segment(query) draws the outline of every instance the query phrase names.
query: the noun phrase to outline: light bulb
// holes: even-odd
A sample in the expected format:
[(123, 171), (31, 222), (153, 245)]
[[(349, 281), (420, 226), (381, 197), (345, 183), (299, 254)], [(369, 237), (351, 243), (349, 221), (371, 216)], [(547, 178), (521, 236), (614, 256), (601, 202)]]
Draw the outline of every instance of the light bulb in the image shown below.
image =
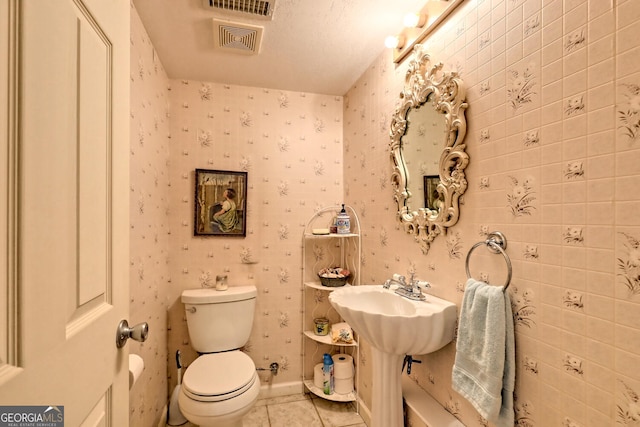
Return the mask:
[(401, 34), (397, 36), (388, 36), (385, 40), (385, 46), (388, 48), (393, 49), (397, 49), (402, 48), (402, 47), (404, 43), (404, 38)]
[(418, 13), (410, 13), (404, 16), (403, 25), (408, 28), (423, 27), (426, 21), (426, 15)]

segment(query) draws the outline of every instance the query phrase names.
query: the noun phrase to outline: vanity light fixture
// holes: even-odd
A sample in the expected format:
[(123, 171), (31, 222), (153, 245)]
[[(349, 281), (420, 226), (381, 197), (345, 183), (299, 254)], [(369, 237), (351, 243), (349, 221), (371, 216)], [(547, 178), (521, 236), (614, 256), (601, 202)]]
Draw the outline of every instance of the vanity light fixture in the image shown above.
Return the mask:
[(418, 12), (409, 14), (404, 18), (404, 25), (405, 27), (397, 37), (400, 43), (395, 44), (391, 42), (392, 37), (388, 37), (385, 41), (386, 48), (394, 49), (394, 63), (401, 63), (411, 52), (414, 45), (421, 43), (426, 39), (428, 35), (436, 29), (454, 9), (458, 7), (465, 0), (428, 0), (422, 8)]

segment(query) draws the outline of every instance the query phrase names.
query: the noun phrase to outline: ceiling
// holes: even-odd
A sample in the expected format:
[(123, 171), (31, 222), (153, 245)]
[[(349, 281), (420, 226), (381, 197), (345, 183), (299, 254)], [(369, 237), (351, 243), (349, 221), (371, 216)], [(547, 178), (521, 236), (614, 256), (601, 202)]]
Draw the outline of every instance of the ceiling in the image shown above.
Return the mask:
[[(183, 79), (343, 96), (362, 74), (383, 51), (385, 37), (400, 32), (404, 15), (420, 10), (427, 0), (275, 0), (273, 19), (256, 18), (248, 14), (223, 11), (203, 6), (203, 0), (132, 0), (169, 77), (173, 79)], [(224, 51), (214, 47), (212, 18), (264, 27), (260, 52), (253, 55)]]

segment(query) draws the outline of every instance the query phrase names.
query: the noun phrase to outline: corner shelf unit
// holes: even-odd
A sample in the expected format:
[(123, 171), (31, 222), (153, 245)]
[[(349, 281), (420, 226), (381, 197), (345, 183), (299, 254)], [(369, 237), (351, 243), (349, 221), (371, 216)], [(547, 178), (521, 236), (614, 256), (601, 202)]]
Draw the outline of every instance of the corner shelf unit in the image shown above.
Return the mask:
[(346, 353), (353, 357), (355, 367), (354, 387), (357, 387), (359, 371), (359, 355), (358, 338), (354, 333), (354, 342), (349, 344), (332, 342), (330, 333), (324, 336), (316, 335), (314, 331), (314, 319), (318, 317), (326, 317), (331, 324), (343, 321), (328, 300), (329, 293), (340, 288), (323, 286), (316, 274), (323, 268), (340, 266), (352, 272), (345, 286), (360, 285), (362, 252), (360, 224), (356, 212), (352, 207), (345, 205), (345, 209), (350, 216), (351, 234), (312, 234), (315, 228), (329, 228), (333, 219), (340, 210), (342, 206), (332, 206), (321, 209), (310, 218), (305, 227), (302, 238), (302, 362), (302, 381), (307, 391), (325, 399), (338, 402), (356, 402), (356, 410), (360, 411), (357, 404), (357, 389), (350, 393), (325, 395), (322, 389), (314, 385), (314, 366), (322, 361), (322, 354), (327, 353), (333, 354)]

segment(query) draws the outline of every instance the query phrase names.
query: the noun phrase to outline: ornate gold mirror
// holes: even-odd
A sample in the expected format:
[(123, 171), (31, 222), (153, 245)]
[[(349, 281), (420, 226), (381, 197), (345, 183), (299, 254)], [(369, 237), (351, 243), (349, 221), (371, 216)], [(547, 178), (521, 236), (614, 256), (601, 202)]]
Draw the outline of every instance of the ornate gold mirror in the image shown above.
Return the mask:
[(465, 89), (457, 72), (443, 72), (443, 63), (431, 66), (430, 57), (423, 45), (414, 45), (414, 52), (405, 77), (405, 86), (399, 97), (399, 101), (391, 122), (390, 140), (391, 158), (393, 163), (392, 184), (398, 208), (397, 217), (406, 232), (412, 234), (421, 247), (423, 253), (427, 253), (434, 238), (455, 224), (459, 217), (459, 198), (466, 191), (467, 183), (464, 172), (469, 160), (463, 141), (466, 133), (466, 122), (464, 113), (468, 105), (465, 101)]

